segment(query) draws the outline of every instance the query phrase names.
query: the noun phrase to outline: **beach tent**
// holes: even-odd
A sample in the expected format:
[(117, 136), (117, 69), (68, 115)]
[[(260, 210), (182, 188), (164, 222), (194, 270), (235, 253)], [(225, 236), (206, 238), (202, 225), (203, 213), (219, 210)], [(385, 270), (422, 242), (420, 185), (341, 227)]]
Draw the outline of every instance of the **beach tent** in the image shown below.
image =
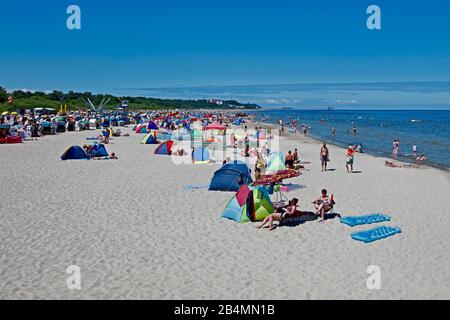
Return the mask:
[(61, 156), (61, 160), (88, 160), (89, 158), (85, 151), (80, 147), (78, 146), (72, 146), (64, 152), (65, 153)]
[(226, 164), (220, 169), (215, 172), (210, 184), (209, 190), (214, 191), (238, 191), (241, 186), (251, 183), (252, 181), (249, 167), (243, 162), (239, 161), (234, 161)]
[(194, 163), (197, 164), (207, 163), (211, 160), (211, 156), (210, 151), (206, 148), (202, 146), (195, 149), (192, 153), (192, 158)]
[(174, 142), (170, 140), (161, 144), (155, 149), (154, 154), (159, 155), (171, 155), (171, 150)]
[(173, 132), (172, 133), (172, 140), (185, 141), (189, 141), (191, 137), (190, 138), (190, 134), (188, 130), (184, 128), (180, 128)]
[(165, 132), (160, 131), (156, 132), (156, 138), (160, 140), (166, 140), (164, 141), (172, 140), (172, 136), (169, 132)]
[(201, 131), (197, 129), (193, 129), (191, 132), (191, 138), (194, 139), (202, 140), (203, 136), (202, 131)]
[(155, 134), (153, 133), (149, 133), (141, 140), (141, 144), (159, 144), (159, 143), (155, 137)]
[(273, 153), (272, 153), (267, 166), (266, 173), (271, 173), (279, 171), (286, 170), (286, 166), (285, 166), (283, 154), (280, 152), (275, 152)]
[(151, 121), (150, 121), (147, 126), (147, 129), (150, 130), (158, 130), (159, 128), (156, 124), (155, 122)]
[(94, 144), (93, 147), (93, 157), (108, 157), (109, 155), (104, 145), (102, 144)]
[(147, 134), (148, 132), (147, 128), (143, 125), (142, 125), (138, 127), (135, 132), (139, 134)]
[(274, 207), (270, 199), (269, 195), (264, 187), (251, 187), (244, 184), (238, 191), (225, 208), (221, 217), (233, 220), (240, 223), (260, 221), (262, 220), (274, 212)]

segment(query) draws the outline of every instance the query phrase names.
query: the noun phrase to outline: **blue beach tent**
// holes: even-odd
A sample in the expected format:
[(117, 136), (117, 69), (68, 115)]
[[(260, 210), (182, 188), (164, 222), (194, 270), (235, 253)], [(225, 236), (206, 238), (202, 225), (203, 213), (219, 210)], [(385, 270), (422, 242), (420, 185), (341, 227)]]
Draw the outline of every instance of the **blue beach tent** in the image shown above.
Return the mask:
[(192, 158), (194, 163), (206, 163), (210, 161), (211, 160), (211, 156), (210, 152), (207, 148), (203, 147), (199, 147), (193, 151), (192, 154)]
[(158, 130), (159, 128), (156, 124), (155, 122), (151, 121), (150, 121), (147, 126), (147, 129), (150, 130)]
[(151, 133), (147, 134), (141, 141), (141, 144), (159, 144), (159, 143), (155, 137), (155, 135)]
[(159, 155), (171, 155), (171, 150), (174, 142), (172, 141), (167, 141), (163, 143), (162, 143), (155, 149), (154, 154)]
[(72, 146), (64, 152), (65, 153), (61, 156), (61, 160), (65, 161), (66, 160), (88, 160), (89, 158), (85, 151), (80, 147), (78, 146)]
[(102, 144), (95, 144), (93, 147), (93, 157), (108, 157), (109, 155), (104, 145)]
[(209, 190), (214, 191), (233, 191), (237, 192), (241, 186), (251, 183), (252, 181), (250, 170), (248, 166), (244, 162), (238, 161), (234, 161), (226, 164), (220, 169), (215, 172), (210, 184)]

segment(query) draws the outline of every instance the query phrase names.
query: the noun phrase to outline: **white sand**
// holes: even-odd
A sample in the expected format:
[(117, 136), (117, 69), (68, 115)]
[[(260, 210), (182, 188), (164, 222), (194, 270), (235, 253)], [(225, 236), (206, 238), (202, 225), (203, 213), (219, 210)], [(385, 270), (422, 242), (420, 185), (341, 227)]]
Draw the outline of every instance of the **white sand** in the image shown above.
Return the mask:
[[(299, 138), (282, 140), (283, 152), (298, 146), (302, 160), (312, 162), (302, 176), (289, 181), (306, 185), (306, 189), (287, 193), (291, 197), (299, 197), (303, 209), (313, 211), (312, 201), (324, 186), (335, 195), (337, 212), (343, 215), (356, 215), (380, 212), (391, 215), (393, 219), (388, 225), (400, 226), (404, 233), (370, 244), (363, 244), (350, 238), (350, 232), (371, 228), (366, 226), (351, 228), (334, 219), (321, 224), (313, 221), (293, 227), (281, 227), (272, 232), (256, 229), (254, 224), (240, 224), (220, 218), (222, 211), (233, 194), (200, 190), (185, 191), (184, 184), (207, 184), (219, 165), (175, 165), (167, 158), (152, 155), (155, 146), (138, 144), (143, 135), (131, 134), (130, 138), (115, 138), (107, 150), (118, 153), (119, 161), (60, 161), (61, 154), (69, 145), (86, 143), (85, 138), (97, 134), (93, 132), (78, 132), (43, 138), (38, 142), (0, 146), (1, 189), (0, 196), (0, 299), (315, 299), (450, 299), (450, 221), (448, 199), (450, 187), (450, 175), (434, 169), (394, 169), (384, 167), (384, 160), (367, 155), (356, 155), (355, 168), (363, 173), (350, 175), (345, 172), (345, 150), (330, 146), (333, 172), (320, 173), (319, 143)], [(69, 290), (66, 286), (66, 267), (77, 264), (81, 269), (82, 290)], [(366, 267), (374, 264), (381, 268), (382, 290), (368, 290)]]

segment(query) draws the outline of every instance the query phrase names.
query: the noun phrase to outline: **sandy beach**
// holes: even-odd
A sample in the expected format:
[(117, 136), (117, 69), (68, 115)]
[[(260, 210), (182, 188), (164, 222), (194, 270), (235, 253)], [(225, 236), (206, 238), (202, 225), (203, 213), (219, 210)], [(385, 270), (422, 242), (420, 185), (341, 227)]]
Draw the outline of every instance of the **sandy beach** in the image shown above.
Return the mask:
[[(334, 219), (320, 223), (309, 221), (293, 226), (282, 226), (273, 231), (257, 230), (253, 223), (241, 224), (221, 218), (222, 211), (234, 193), (185, 190), (184, 186), (190, 184), (208, 184), (220, 164), (204, 165), (176, 165), (167, 157), (158, 157), (151, 152), (157, 147), (138, 143), (143, 136), (127, 130), (131, 136), (112, 139), (107, 151), (118, 153), (119, 161), (60, 161), (60, 155), (71, 145), (86, 143), (86, 138), (98, 135), (98, 131), (70, 132), (18, 145), (0, 145), (0, 159), (2, 190), (0, 198), (0, 299), (327, 299), (450, 299), (450, 217), (446, 201), (450, 187), (450, 175), (437, 169), (386, 168), (383, 159), (365, 154), (356, 154), (354, 175), (345, 172), (346, 151), (330, 145), (332, 171), (321, 173), (319, 159), (320, 143), (299, 135), (281, 140), (281, 151), (299, 149), (301, 160), (311, 162), (301, 176), (290, 180), (306, 187), (286, 194), (300, 199), (300, 208), (306, 211), (315, 211), (311, 202), (319, 196), (323, 187), (333, 194), (337, 203), (335, 211), (343, 216), (368, 214), (380, 212), (392, 216), (392, 221), (385, 224), (402, 227), (403, 233), (367, 245), (351, 239), (350, 233), (366, 229), (366, 226), (351, 228)], [(67, 269), (71, 264), (81, 267), (82, 290), (69, 290), (66, 285)], [(382, 283), (380, 290), (369, 290), (366, 284), (369, 265), (380, 266)]]

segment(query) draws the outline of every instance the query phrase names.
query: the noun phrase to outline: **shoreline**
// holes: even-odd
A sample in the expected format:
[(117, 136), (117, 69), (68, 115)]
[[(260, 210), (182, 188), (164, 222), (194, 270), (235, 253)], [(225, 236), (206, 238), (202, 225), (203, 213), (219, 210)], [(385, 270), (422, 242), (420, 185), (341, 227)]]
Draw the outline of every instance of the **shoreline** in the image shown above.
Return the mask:
[[(436, 164), (432, 162), (427, 162), (426, 164), (422, 164), (418, 165), (413, 162), (409, 162), (384, 155), (379, 155), (369, 152), (355, 154), (359, 155), (363, 155), (362, 154), (386, 161), (393, 161), (403, 166), (408, 168), (421, 169), (434, 169), (445, 173), (450, 175), (450, 167), (443, 165)], [(325, 142), (329, 145), (345, 150), (347, 149), (341, 145), (328, 141), (323, 141), (320, 137), (309, 134), (305, 137), (299, 130), (296, 136), (289, 128), (283, 137), (290, 139), (298, 139), (304, 142), (312, 142), (316, 143), (320, 145)], [(277, 124), (265, 122), (252, 120), (248, 121), (252, 126), (265, 127), (265, 126), (269, 128), (279, 130), (280, 126)]]

